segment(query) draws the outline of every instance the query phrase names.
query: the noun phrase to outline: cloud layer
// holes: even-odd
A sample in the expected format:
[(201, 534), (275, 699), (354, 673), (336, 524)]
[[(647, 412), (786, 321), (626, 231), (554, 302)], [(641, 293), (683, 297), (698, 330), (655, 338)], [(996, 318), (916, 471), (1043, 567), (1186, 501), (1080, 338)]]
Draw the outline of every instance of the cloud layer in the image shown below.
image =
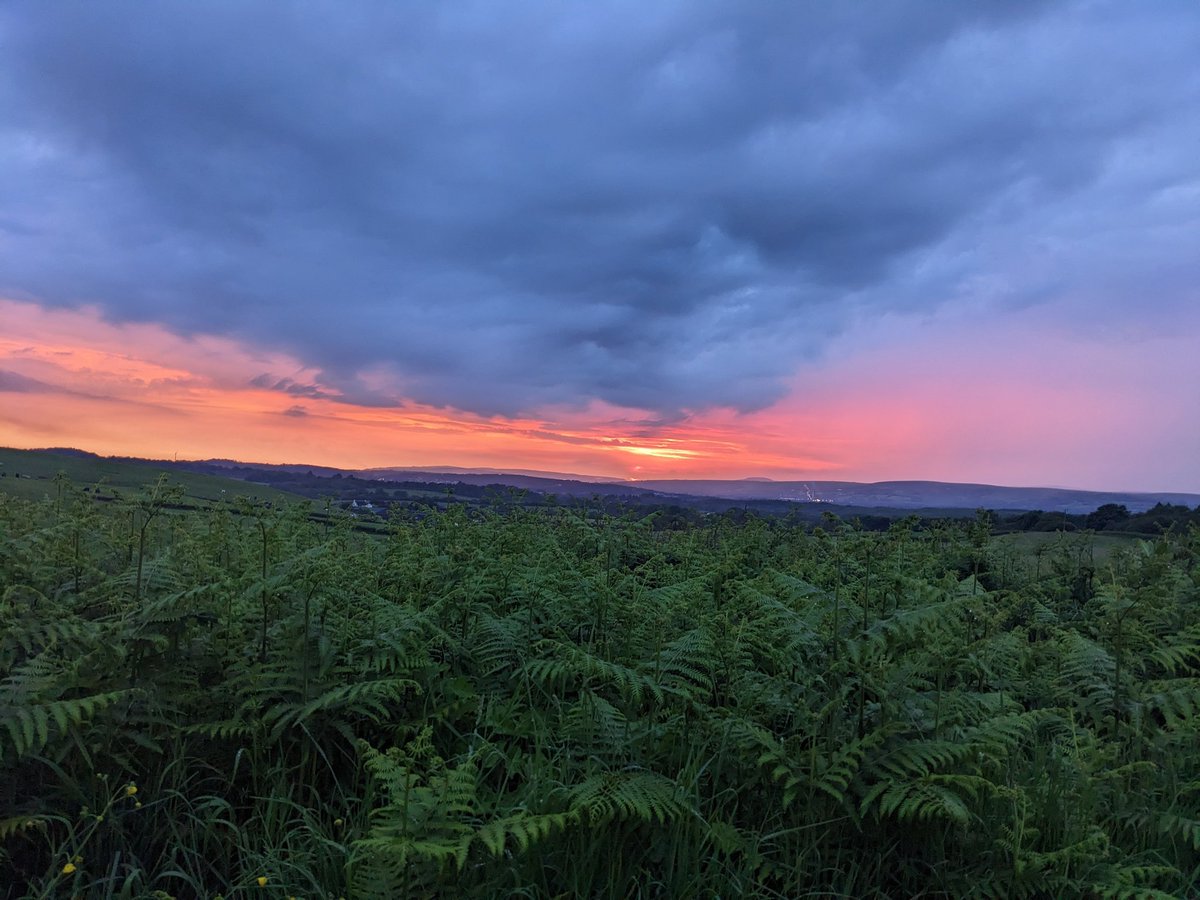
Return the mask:
[[(881, 480), (913, 478), (1112, 489), (1200, 491), (1200, 435), (1190, 410), (1200, 408), (1200, 359), (1193, 332), (1142, 339), (1146, 354), (1114, 354), (1104, 343), (1056, 326), (1048, 309), (1030, 308), (980, 326), (975, 315), (924, 322), (895, 316), (835, 343), (817, 385), (799, 384), (777, 405), (752, 414), (716, 409), (673, 420), (593, 402), (583, 409), (552, 408), (533, 418), (488, 417), (412, 404), (389, 409), (307, 391), (315, 374), (295, 360), (222, 338), (200, 335), (183, 338), (158, 325), (106, 324), (94, 310), (56, 310), (0, 299), (0, 443), (29, 447), (72, 445), (103, 453), (155, 457), (219, 457), (356, 467), (409, 465), (526, 468), (626, 477), (684, 477)], [(260, 376), (263, 369), (286, 373), (284, 387)]]
[(500, 416), (598, 402), (674, 417), (719, 406), (747, 412), (774, 404), (865, 319), (887, 314), (1048, 307), (1102, 339), (1141, 340), (1196, 322), (1200, 219), (1200, 15), (1191, 4), (931, 4), (915, 0), (881, 5), (806, 3), (419, 4), (407, 3), (5, 4), (0, 24), (0, 294), (54, 306), (94, 305), (113, 321), (161, 322), (180, 332), (225, 335), (288, 354), (316, 373), (305, 383), (264, 368), (253, 384), (292, 398), (332, 397), (376, 407), (411, 402)]

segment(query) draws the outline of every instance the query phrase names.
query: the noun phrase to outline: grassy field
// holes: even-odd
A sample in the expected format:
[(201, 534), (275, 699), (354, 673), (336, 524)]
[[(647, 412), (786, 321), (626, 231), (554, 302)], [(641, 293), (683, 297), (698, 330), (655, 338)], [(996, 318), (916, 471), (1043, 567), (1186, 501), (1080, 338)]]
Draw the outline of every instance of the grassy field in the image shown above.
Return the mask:
[(1139, 538), (1132, 535), (1119, 535), (1053, 532), (1020, 532), (995, 536), (993, 547), (1000, 552), (1010, 549), (1026, 561), (1035, 561), (1039, 554), (1043, 555), (1067, 548), (1075, 554), (1083, 554), (1085, 559), (1090, 558), (1091, 564), (1098, 568), (1104, 567), (1118, 551), (1131, 547)]
[[(0, 448), (0, 493), (27, 499), (38, 499), (56, 494), (54, 479), (59, 472), (64, 473), (71, 483), (79, 487), (100, 487), (100, 496), (112, 496), (114, 491), (123, 494), (135, 493), (153, 484), (164, 470), (153, 466), (89, 457), (5, 448)], [(245, 495), (258, 500), (276, 502), (301, 500), (300, 496), (264, 485), (213, 476), (173, 471), (166, 473), (170, 483), (181, 485), (186, 499), (194, 501), (213, 501)]]

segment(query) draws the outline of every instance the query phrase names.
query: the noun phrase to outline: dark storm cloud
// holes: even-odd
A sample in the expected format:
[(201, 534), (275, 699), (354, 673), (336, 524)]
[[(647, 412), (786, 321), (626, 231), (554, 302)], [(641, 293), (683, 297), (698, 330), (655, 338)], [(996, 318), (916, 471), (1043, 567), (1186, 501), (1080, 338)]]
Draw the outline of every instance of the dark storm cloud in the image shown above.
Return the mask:
[(318, 399), (337, 399), (335, 395), (316, 386), (297, 382), (288, 377), (277, 377), (264, 372), (249, 381), (250, 386), (270, 390), (279, 391), (294, 396)]
[[(381, 403), (400, 396), (494, 414), (597, 399), (671, 414), (717, 404), (753, 409), (777, 398), (787, 377), (857, 316), (981, 300), (1019, 305), (1088, 294), (1101, 318), (1133, 306), (1127, 289), (1154, 276), (1158, 306), (1185, 310), (1197, 277), (1194, 231), (1200, 104), (1196, 57), (1200, 17), (1189, 4), (912, 3), (879, 4), (429, 4), (407, 3), (6, 4), (0, 12), (0, 291), (54, 305), (97, 303), (113, 318), (159, 320), (181, 330), (224, 333), (287, 349), (323, 373), (319, 387), (267, 376), (261, 385), (296, 395)], [(1038, 267), (1024, 264), (1037, 251), (1054, 257)]]

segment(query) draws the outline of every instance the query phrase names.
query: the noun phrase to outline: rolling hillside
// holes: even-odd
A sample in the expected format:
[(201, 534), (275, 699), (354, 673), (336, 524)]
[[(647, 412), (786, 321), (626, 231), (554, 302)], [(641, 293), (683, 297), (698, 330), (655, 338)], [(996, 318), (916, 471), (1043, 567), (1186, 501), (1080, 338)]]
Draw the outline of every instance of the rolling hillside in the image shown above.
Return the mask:
[(64, 473), (72, 484), (81, 487), (94, 487), (99, 484), (103, 493), (132, 493), (154, 483), (161, 473), (166, 472), (171, 482), (182, 486), (187, 499), (209, 502), (241, 495), (261, 500), (280, 501), (293, 501), (301, 499), (298, 495), (251, 482), (205, 474), (199, 474), (157, 464), (153, 461), (114, 460), (79, 451), (27, 450), (0, 448), (0, 493), (27, 499), (38, 499), (55, 493), (54, 477), (60, 472)]

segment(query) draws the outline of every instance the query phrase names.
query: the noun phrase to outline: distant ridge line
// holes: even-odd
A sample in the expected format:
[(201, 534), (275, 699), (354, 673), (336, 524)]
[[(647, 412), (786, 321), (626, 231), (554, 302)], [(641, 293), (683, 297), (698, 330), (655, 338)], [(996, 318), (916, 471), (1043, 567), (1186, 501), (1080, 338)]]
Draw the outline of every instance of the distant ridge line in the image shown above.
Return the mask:
[(423, 481), (427, 483), (493, 485), (567, 496), (587, 496), (593, 493), (630, 496), (653, 495), (668, 503), (673, 498), (709, 498), (735, 502), (763, 500), (804, 504), (828, 504), (832, 507), (882, 508), (917, 511), (924, 509), (989, 509), (1011, 511), (1041, 510), (1049, 512), (1088, 513), (1106, 504), (1121, 504), (1134, 513), (1142, 512), (1160, 503), (1200, 508), (1200, 493), (1149, 491), (1097, 491), (1052, 487), (1017, 487), (971, 482), (967, 483), (921, 480), (894, 480), (871, 482), (808, 480), (779, 481), (754, 477), (739, 479), (648, 479), (634, 480), (523, 469), (503, 470), (485, 467), (380, 467), (353, 469), (301, 464), (268, 464), (216, 458), (201, 460), (157, 460), (122, 456), (106, 457), (77, 448), (45, 448), (31, 452), (150, 465), (186, 470), (211, 469), (288, 472), (324, 477), (356, 478), (371, 481)]

